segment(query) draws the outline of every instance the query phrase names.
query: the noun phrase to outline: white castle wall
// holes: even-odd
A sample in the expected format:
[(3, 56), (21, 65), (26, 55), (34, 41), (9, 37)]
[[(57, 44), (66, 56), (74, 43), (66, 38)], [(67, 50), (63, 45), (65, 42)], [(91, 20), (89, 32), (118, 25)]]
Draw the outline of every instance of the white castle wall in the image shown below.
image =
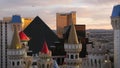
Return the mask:
[(93, 47), (95, 48), (92, 48), (92, 45), (87, 45), (87, 49), (88, 53), (87, 57), (82, 59), (82, 68), (111, 68), (111, 63), (109, 59), (109, 55), (104, 53), (107, 51), (105, 50), (107, 49), (103, 47), (105, 46), (97, 46), (97, 45)]

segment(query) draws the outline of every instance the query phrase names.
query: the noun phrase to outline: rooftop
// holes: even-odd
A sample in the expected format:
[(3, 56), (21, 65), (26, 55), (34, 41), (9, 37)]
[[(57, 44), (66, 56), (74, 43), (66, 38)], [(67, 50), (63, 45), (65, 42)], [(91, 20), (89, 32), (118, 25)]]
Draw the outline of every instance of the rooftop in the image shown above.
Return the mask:
[(120, 5), (115, 5), (112, 12), (112, 16), (110, 17), (120, 17)]
[(22, 21), (21, 20), (21, 16), (19, 15), (13, 15), (12, 18), (11, 22), (14, 23), (21, 23)]
[(22, 30), (20, 33), (19, 31), (20, 40), (23, 41), (29, 41), (30, 40), (28, 36), (27, 38), (27, 36)]

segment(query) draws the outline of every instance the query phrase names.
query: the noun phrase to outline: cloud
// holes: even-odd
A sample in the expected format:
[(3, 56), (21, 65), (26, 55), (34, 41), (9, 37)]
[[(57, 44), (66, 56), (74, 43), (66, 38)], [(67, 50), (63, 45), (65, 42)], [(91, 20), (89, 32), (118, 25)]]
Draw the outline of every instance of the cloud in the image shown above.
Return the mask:
[[(39, 16), (52, 28), (55, 28), (56, 20), (56, 13), (59, 12), (65, 12), (76, 11), (77, 13), (77, 24), (81, 24), (82, 23), (86, 24), (89, 28), (92, 28), (93, 26), (97, 28), (98, 28), (98, 25), (105, 25), (110, 27), (111, 30), (110, 21), (110, 16), (112, 11), (113, 5), (115, 5), (117, 1), (118, 0), (59, 0), (61, 1), (55, 0), (1, 0), (0, 3), (0, 10), (1, 8), (0, 13), (1, 11), (0, 16), (1, 14), (0, 19), (2, 19), (4, 17), (8, 16), (12, 16), (14, 14), (19, 14), (24, 17), (34, 17), (38, 15)], [(106, 28), (108, 28), (107, 26)]]

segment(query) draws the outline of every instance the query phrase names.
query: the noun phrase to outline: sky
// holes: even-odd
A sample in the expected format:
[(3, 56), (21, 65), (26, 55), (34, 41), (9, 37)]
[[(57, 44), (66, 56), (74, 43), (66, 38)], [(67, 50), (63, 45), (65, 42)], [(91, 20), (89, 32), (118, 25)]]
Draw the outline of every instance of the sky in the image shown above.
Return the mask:
[(38, 16), (52, 29), (56, 29), (56, 13), (68, 12), (75, 11), (76, 11), (77, 18), (76, 19), (76, 23), (79, 24), (84, 24), (86, 25), (86, 29), (112, 29), (111, 24), (110, 15), (111, 17), (112, 10), (114, 5), (120, 4), (120, 1), (118, 0), (0, 0), (0, 19), (2, 19), (4, 17), (12, 17), (10, 16), (17, 14), (22, 16), (20, 17), (30, 17), (34, 18), (34, 17)]

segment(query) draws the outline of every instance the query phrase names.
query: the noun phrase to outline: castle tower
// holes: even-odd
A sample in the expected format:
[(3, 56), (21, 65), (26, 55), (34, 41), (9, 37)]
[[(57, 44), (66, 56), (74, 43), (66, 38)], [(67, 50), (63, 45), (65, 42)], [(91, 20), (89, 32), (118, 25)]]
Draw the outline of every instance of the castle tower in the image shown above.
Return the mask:
[(7, 51), (8, 59), (8, 68), (25, 68), (25, 57), (26, 51), (24, 47), (22, 45), (20, 41), (19, 34), (18, 33), (17, 26), (14, 26), (14, 31), (13, 38), (11, 44), (8, 48), (8, 53)]
[(25, 62), (25, 68), (30, 68), (32, 66), (32, 62), (33, 58), (32, 56), (27, 56), (28, 49), (29, 49), (28, 45), (28, 41), (31, 39), (22, 31), (18, 33), (20, 34), (19, 35), (21, 42), (21, 43), (23, 47), (24, 49), (25, 47), (25, 52), (26, 50), (24, 57), (24, 62), (25, 60), (24, 64)]
[(82, 43), (81, 45), (78, 41), (78, 39), (74, 25), (72, 23), (71, 27), (68, 40), (68, 43), (65, 43), (64, 48), (66, 52), (67, 57), (65, 59), (67, 65), (66, 68), (81, 68), (81, 62), (82, 62), (80, 58), (79, 59), (79, 54), (82, 48)]
[(8, 60), (9, 64), (8, 67), (13, 68), (24, 68), (23, 60), (24, 61), (23, 59), (24, 57), (23, 58), (24, 54), (24, 49), (22, 47), (18, 33), (16, 26), (14, 26), (14, 32), (12, 41), (11, 45), (8, 49)]
[(115, 5), (112, 12), (111, 18), (111, 22), (114, 32), (114, 68), (120, 68), (120, 63), (119, 65), (120, 61), (119, 58), (120, 60), (120, 5)]
[(51, 54), (51, 52), (48, 48), (46, 41), (45, 41), (43, 45), (43, 47), (40, 53), (39, 54), (39, 61), (38, 59), (37, 64), (38, 68), (53, 68), (53, 60)]

